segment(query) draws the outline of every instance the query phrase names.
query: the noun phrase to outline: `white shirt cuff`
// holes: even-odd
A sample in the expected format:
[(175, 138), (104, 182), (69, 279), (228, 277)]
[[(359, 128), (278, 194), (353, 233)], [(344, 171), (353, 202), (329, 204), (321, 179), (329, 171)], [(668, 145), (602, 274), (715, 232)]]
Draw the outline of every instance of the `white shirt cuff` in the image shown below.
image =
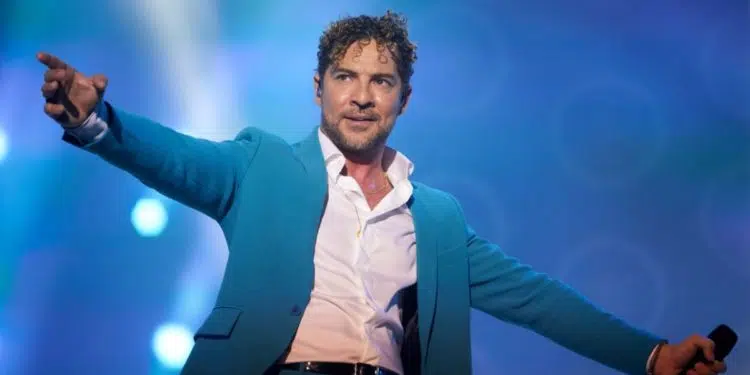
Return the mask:
[(109, 130), (108, 124), (104, 119), (109, 117), (109, 111), (104, 101), (100, 101), (96, 108), (80, 126), (74, 128), (66, 129), (65, 132), (79, 141), (82, 146), (89, 146), (94, 144), (101, 140), (106, 135)]

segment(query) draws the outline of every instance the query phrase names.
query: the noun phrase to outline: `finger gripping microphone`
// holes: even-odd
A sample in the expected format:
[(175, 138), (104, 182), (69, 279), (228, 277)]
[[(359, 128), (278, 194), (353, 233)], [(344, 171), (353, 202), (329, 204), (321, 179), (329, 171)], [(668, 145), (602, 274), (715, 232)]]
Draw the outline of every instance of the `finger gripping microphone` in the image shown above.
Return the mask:
[[(723, 361), (726, 356), (731, 352), (738, 340), (738, 335), (729, 327), (727, 325), (721, 324), (714, 329), (708, 336), (714, 343), (714, 356), (716, 361)], [(680, 375), (684, 375), (698, 363), (702, 362), (707, 364), (710, 362), (706, 360), (701, 349), (700, 348), (680, 374)]]

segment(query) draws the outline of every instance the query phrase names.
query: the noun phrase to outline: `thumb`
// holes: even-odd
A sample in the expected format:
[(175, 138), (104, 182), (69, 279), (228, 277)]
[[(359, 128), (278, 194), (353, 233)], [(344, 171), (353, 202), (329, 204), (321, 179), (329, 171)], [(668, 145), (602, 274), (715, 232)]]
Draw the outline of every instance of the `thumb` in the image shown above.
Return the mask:
[(92, 79), (93, 83), (100, 97), (102, 97), (106, 88), (108, 81), (107, 77), (101, 74), (97, 74), (92, 77)]

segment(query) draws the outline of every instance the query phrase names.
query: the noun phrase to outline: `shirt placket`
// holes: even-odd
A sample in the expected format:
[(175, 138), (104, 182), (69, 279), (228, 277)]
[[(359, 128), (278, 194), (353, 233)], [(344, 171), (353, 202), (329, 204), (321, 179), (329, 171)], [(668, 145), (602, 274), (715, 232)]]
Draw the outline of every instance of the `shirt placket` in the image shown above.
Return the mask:
[(340, 180), (342, 189), (345, 197), (349, 202), (355, 212), (355, 220), (358, 220), (358, 230), (354, 238), (354, 267), (359, 277), (354, 278), (357, 288), (357, 297), (361, 306), (367, 306), (369, 309), (361, 324), (362, 329), (360, 333), (362, 339), (364, 343), (360, 356), (360, 360), (363, 361), (368, 357), (368, 353), (372, 350), (371, 339), (372, 332), (368, 323), (369, 317), (375, 313), (375, 307), (366, 285), (365, 278), (369, 269), (369, 258), (366, 247), (366, 240), (370, 217), (370, 213), (366, 202), (354, 180), (349, 177)]

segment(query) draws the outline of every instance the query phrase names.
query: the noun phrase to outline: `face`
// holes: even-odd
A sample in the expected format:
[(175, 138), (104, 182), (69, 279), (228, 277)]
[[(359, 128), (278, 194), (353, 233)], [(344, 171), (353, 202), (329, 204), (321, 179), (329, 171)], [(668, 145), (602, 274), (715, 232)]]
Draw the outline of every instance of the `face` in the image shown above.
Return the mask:
[(321, 128), (341, 151), (353, 154), (365, 154), (370, 153), (382, 147), (394, 126), (397, 118), (405, 109), (409, 98), (410, 90), (403, 90), (403, 84), (398, 74), (396, 65), (388, 49), (378, 47), (375, 41), (361, 43), (355, 42), (347, 50), (341, 60), (329, 67), (321, 81), (319, 74), (315, 75), (316, 102), (321, 108)]

